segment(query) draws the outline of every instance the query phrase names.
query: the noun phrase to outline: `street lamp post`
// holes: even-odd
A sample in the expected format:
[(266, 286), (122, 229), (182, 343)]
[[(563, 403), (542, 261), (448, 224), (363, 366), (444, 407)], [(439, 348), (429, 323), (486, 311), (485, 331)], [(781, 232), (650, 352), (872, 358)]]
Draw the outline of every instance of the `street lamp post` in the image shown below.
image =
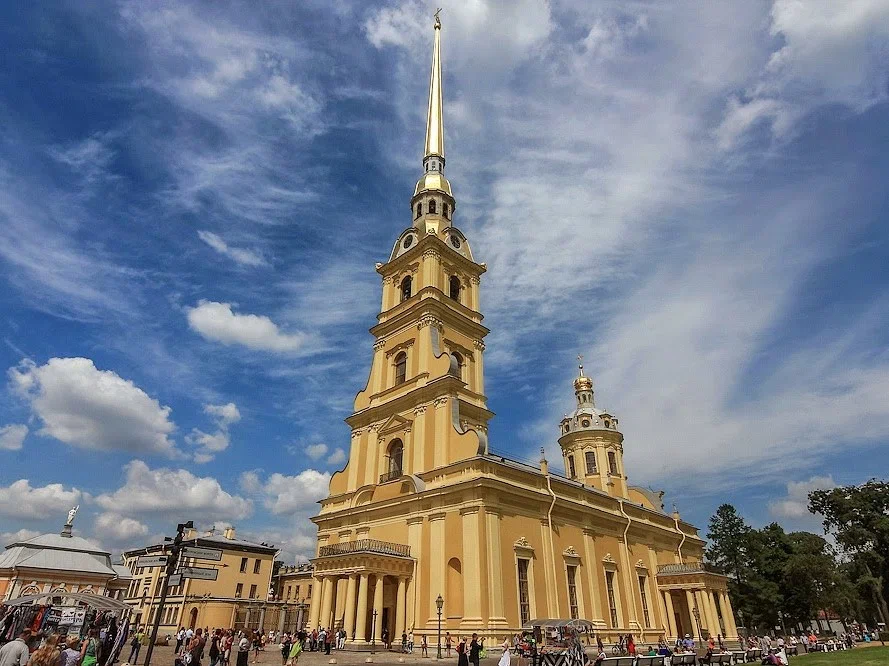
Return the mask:
[(700, 625), (700, 611), (696, 604), (692, 611), (695, 621), (699, 638), (699, 641), (703, 642), (703, 638)]
[(441, 643), (441, 623), (442, 611), (444, 600), (440, 593), (435, 602), (436, 603), (438, 620), (438, 628), (437, 651), (437, 659), (440, 660), (442, 659)]
[(372, 615), (372, 648), (371, 653), (375, 655), (375, 629), (378, 613), (377, 609), (374, 609)]

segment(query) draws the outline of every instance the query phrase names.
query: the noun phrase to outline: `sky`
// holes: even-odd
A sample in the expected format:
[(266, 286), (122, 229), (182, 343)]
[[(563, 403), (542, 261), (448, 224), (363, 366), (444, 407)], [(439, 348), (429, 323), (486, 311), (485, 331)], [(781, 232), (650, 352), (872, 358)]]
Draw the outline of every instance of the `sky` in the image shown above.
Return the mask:
[[(291, 3), (58, 1), (0, 6), (0, 471), (0, 535), (4, 543), (60, 528), (71, 505), (80, 505), (74, 531), (115, 552), (156, 540), (189, 518), (203, 529), (235, 525), (239, 535), (276, 544), (287, 562), (313, 554), (315, 512), (333, 471), (343, 468), (350, 439), (345, 419), (368, 374), (381, 285), (374, 268), (412, 218), (408, 200), (420, 172), (435, 3), (309, 0)], [(564, 0), (441, 0), (447, 170), (458, 204), (454, 220), (488, 269), (481, 283), (481, 307), (489, 329), (485, 357), (491, 447), (519, 459), (559, 462), (558, 422), (572, 407), (577, 354), (596, 383), (596, 403), (620, 417), (629, 482), (666, 491), (667, 504), (702, 528), (720, 503), (732, 501), (754, 526), (777, 520), (790, 529), (818, 529), (805, 507), (807, 491), (889, 476), (889, 0), (779, 0), (724, 3)]]

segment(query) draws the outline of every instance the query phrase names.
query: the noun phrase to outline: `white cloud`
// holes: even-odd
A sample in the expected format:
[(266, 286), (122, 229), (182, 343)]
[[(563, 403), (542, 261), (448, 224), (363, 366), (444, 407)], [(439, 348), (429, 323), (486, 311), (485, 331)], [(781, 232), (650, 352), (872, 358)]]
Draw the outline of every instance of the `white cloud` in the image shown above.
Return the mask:
[(240, 265), (245, 266), (261, 266), (267, 263), (263, 257), (257, 253), (252, 251), (239, 248), (232, 247), (225, 242), (219, 235), (205, 230), (199, 230), (198, 235), (201, 240), (218, 252), (230, 258)]
[(347, 461), (347, 456), (343, 448), (338, 448), (331, 454), (327, 461), (330, 465), (335, 466), (341, 465), (343, 463)]
[(11, 424), (4, 426), (0, 426), (0, 450), (21, 450), (23, 442), (29, 431), (28, 426), (21, 424)]
[(189, 444), (200, 447), (194, 456), (195, 462), (204, 463), (212, 461), (216, 454), (228, 448), (230, 441), (229, 426), (241, 420), (241, 416), (237, 406), (230, 402), (226, 404), (216, 405), (208, 404), (204, 405), (204, 412), (216, 417), (217, 431), (211, 434), (196, 428), (185, 438)]
[(125, 517), (113, 512), (105, 512), (97, 516), (94, 525), (94, 533), (104, 541), (127, 545), (138, 539), (148, 536), (149, 530), (147, 526), (135, 519)]
[(308, 469), (293, 476), (273, 473), (263, 483), (257, 472), (247, 472), (241, 475), (241, 489), (249, 490), (260, 495), (264, 506), (276, 515), (310, 514), (318, 509), (314, 503), (327, 496), (330, 477), (329, 473)]
[(18, 542), (27, 541), (40, 535), (41, 532), (24, 528), (13, 532), (6, 532), (0, 533), (0, 545), (7, 545)]
[(8, 371), (12, 389), (29, 402), (33, 413), (43, 422), (39, 434), (53, 437), (64, 443), (83, 448), (101, 450), (121, 450), (137, 453), (175, 454), (175, 446), (170, 436), (177, 426), (169, 419), (171, 410), (148, 395), (131, 381), (122, 378), (112, 371), (97, 369), (92, 360), (85, 358), (51, 358), (45, 365), (39, 366), (27, 358)]
[(815, 490), (835, 488), (837, 485), (829, 474), (828, 476), (814, 476), (807, 480), (797, 482), (791, 481), (787, 483), (787, 495), (783, 498), (774, 500), (769, 503), (769, 510), (772, 515), (779, 518), (794, 519), (808, 518), (812, 516), (808, 509), (808, 494)]
[(248, 499), (226, 492), (214, 477), (199, 477), (184, 469), (150, 468), (142, 460), (134, 460), (125, 466), (126, 478), (124, 485), (114, 492), (100, 495), (94, 501), (106, 511), (127, 516), (138, 515), (163, 515), (175, 518), (185, 517), (196, 520), (236, 520), (245, 518), (252, 513), (252, 503)]
[(32, 487), (27, 479), (20, 479), (5, 487), (0, 486), (0, 514), (19, 519), (43, 519), (58, 515), (61, 522), (70, 508), (80, 502), (82, 495), (81, 491), (75, 488), (66, 490), (62, 484), (54, 483), (39, 487)]
[(307, 338), (303, 333), (284, 333), (268, 316), (249, 314), (245, 315), (234, 313), (230, 304), (201, 300), (196, 307), (187, 309), (187, 316), (190, 328), (209, 340), (215, 340), (227, 345), (239, 344), (255, 350), (278, 352), (296, 352), (302, 348)]
[(316, 460), (320, 459), (327, 454), (328, 448), (326, 444), (322, 443), (311, 445), (305, 447), (305, 452), (311, 459)]

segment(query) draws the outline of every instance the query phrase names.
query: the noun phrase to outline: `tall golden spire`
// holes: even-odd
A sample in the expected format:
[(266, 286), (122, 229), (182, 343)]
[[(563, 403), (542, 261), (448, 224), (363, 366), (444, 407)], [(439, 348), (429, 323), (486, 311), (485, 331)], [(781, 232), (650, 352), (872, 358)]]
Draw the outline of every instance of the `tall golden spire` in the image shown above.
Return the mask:
[(440, 9), (435, 12), (433, 55), (430, 80), (425, 147), (423, 161), (423, 173), (416, 186), (411, 202), (411, 208), (413, 215), (413, 225), (419, 229), (431, 230), (435, 233), (450, 226), (456, 204), (450, 184), (444, 174), (445, 160), (441, 65), (441, 23), (439, 17)]
[(441, 25), (439, 14), (441, 10), (440, 8), (435, 12), (433, 56), (430, 80), (425, 149), (424, 157), (434, 156), (445, 157), (443, 122), (440, 43)]

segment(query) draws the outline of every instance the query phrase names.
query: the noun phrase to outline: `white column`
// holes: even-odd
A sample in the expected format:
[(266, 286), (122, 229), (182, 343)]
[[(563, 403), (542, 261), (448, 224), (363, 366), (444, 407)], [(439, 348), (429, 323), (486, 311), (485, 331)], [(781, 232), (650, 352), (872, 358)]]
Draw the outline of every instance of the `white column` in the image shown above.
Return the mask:
[(406, 631), (405, 621), (406, 599), (407, 580), (403, 577), (399, 577), (396, 598), (396, 611), (394, 636), (392, 637), (396, 640), (400, 640), (402, 633)]
[(309, 625), (308, 630), (311, 631), (318, 627), (321, 607), (321, 601), (323, 594), (323, 579), (316, 577), (313, 580), (313, 589), (315, 592), (311, 598), (309, 616)]
[(358, 597), (356, 612), (355, 639), (356, 642), (366, 642), (367, 630), (367, 617), (369, 585), (369, 574), (363, 573), (359, 576)]
[(374, 628), (374, 636), (376, 643), (380, 643), (382, 638), (383, 602), (383, 576), (377, 574), (374, 592), (374, 611), (376, 615), (375, 627)]
[(321, 607), (321, 613), (319, 619), (321, 626), (325, 628), (330, 628), (331, 624), (332, 605), (334, 593), (334, 579), (328, 576), (323, 579)]
[(352, 640), (355, 630), (356, 606), (356, 598), (358, 574), (351, 574), (348, 579), (346, 593), (346, 597), (344, 613), (344, 629), (348, 640)]
[(673, 605), (671, 592), (669, 590), (665, 590), (662, 594), (666, 615), (667, 636), (674, 639), (678, 637), (678, 632), (675, 621), (675, 614)]

